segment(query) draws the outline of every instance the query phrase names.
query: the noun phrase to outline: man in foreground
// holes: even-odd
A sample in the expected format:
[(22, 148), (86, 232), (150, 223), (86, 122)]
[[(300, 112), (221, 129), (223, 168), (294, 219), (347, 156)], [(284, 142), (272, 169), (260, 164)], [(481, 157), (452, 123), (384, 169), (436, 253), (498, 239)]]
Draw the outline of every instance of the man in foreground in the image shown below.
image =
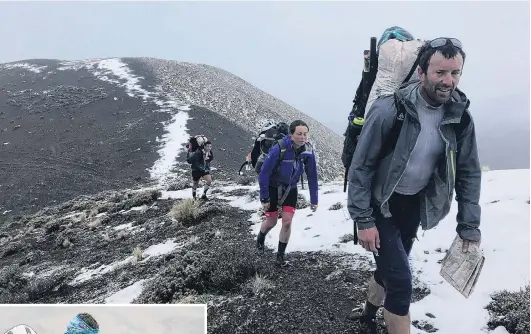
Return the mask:
[[(452, 38), (436, 38), (422, 47), (418, 73), (420, 81), (411, 82), (400, 87), (393, 96), (382, 96), (373, 103), (364, 124), (349, 171), (348, 210), (359, 229), (358, 236), (360, 245), (375, 254), (376, 269), (369, 283), (368, 299), (359, 317), (360, 324), (367, 333), (376, 333), (375, 319), (378, 308), (383, 305), (385, 323), (390, 334), (410, 334), (411, 321), (409, 311), (412, 292), (412, 276), (408, 259), (419, 225), (426, 231), (434, 227), (449, 213), (454, 191), (458, 202), (457, 233), (464, 241), (464, 252), (468, 249), (470, 242), (479, 245), (481, 237), (479, 228), (481, 211), (479, 206), (481, 171), (477, 150), (474, 124), (468, 109), (470, 103), (464, 93), (457, 89), (463, 68), (465, 54), (460, 41)], [(396, 115), (401, 115), (402, 126), (396, 143), (386, 142), (394, 123), (400, 119)]]

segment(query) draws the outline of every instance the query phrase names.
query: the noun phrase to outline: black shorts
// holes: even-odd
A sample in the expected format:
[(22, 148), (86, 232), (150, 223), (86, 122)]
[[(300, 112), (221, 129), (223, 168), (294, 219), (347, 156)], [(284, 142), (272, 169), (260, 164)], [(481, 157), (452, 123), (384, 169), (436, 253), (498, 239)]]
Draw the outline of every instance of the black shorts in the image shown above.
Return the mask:
[(208, 175), (210, 175), (210, 173), (209, 171), (205, 171), (193, 170), (192, 173), (192, 177), (194, 182), (195, 182), (199, 181), (201, 177)]
[[(296, 207), (297, 202), (298, 188), (292, 188), (287, 196), (286, 196), (282, 206), (284, 212), (284, 207), (290, 207), (293, 211)], [(278, 188), (270, 186), (269, 188), (270, 202), (269, 209), (265, 212), (273, 212), (278, 211)], [(284, 196), (284, 189), (281, 196)]]

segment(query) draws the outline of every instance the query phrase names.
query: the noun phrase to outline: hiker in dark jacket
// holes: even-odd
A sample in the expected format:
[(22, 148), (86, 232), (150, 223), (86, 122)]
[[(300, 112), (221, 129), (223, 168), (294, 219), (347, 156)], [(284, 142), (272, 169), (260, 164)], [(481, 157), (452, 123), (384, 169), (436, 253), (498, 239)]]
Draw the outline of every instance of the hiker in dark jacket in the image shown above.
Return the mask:
[(282, 211), (282, 227), (280, 232), (277, 256), (277, 264), (284, 266), (288, 263), (285, 259), (285, 252), (290, 235), (292, 222), (297, 202), (298, 191), (297, 185), (304, 171), (307, 175), (310, 195), (311, 210), (316, 211), (318, 203), (318, 182), (316, 156), (312, 147), (308, 142), (308, 127), (306, 123), (300, 120), (295, 120), (289, 127), (289, 135), (283, 138), (284, 157), (279, 161), (282, 148), (279, 144), (275, 144), (269, 151), (265, 159), (258, 177), (260, 189), (260, 199), (265, 211), (265, 219), (261, 226), (257, 239), (257, 248), (263, 253), (266, 234), (277, 224), (279, 207)]
[[(377, 268), (369, 282), (368, 299), (359, 317), (360, 325), (370, 333), (376, 333), (375, 314), (383, 302), (385, 323), (390, 334), (401, 334), (410, 333), (411, 322), (409, 312), (412, 290), (412, 277), (408, 259), (419, 225), (425, 230), (433, 229), (449, 213), (455, 190), (458, 207), (456, 231), (463, 240), (463, 251), (466, 252), (473, 242), (478, 247), (482, 236), (479, 229), (481, 212), (479, 203), (481, 179), (481, 171), (477, 148), (474, 123), (468, 110), (470, 102), (462, 91), (457, 88), (465, 58), (461, 44), (457, 39), (439, 38), (427, 43), (420, 51), (422, 55), (419, 61), (419, 81), (405, 84), (396, 91), (394, 96), (384, 96), (375, 101), (365, 121), (349, 171), (348, 210), (358, 229), (359, 242), (362, 247), (374, 253)], [(388, 155), (382, 148), (393, 124), (398, 118), (397, 110), (404, 111), (403, 125), (394, 149)]]
[(212, 151), (212, 145), (210, 141), (206, 141), (203, 147), (199, 147), (196, 151), (192, 153), (188, 152), (187, 162), (191, 164), (193, 184), (192, 188), (192, 192), (193, 198), (196, 198), (196, 190), (198, 187), (200, 178), (201, 179), (202, 177), (205, 181), (203, 192), (201, 199), (207, 199), (206, 195), (208, 190), (211, 185), (212, 181), (212, 177), (210, 173), (210, 164), (214, 159)]

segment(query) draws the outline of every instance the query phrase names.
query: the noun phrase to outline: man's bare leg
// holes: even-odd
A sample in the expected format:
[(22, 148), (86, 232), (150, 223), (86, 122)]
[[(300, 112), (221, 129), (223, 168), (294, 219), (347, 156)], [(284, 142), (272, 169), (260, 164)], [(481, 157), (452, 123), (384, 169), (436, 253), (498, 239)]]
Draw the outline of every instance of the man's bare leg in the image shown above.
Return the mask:
[(204, 175), (203, 178), (205, 182), (205, 184), (203, 190), (202, 198), (205, 199), (206, 199), (206, 194), (208, 190), (209, 189), (212, 182), (212, 177), (209, 173), (208, 175)]

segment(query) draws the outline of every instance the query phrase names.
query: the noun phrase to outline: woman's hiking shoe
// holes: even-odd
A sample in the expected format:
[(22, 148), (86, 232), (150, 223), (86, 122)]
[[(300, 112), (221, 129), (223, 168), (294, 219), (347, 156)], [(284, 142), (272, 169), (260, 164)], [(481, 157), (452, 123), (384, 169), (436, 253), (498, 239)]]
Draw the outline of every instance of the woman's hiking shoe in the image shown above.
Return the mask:
[(363, 312), (363, 307), (359, 307), (361, 308), (354, 309), (347, 319), (357, 322), (359, 325), (359, 334), (378, 334), (376, 320), (376, 316), (365, 314)]

